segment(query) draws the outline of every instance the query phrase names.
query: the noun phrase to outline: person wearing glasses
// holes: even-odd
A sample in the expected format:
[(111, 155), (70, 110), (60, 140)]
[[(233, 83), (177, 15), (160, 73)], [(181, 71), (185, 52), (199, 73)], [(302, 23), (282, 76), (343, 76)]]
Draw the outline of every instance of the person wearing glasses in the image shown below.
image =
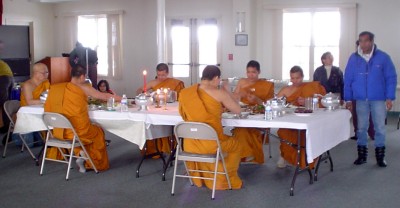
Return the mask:
[(42, 104), (44, 102), (40, 100), (40, 98), (41, 94), (46, 91), (50, 88), (50, 83), (48, 79), (48, 75), (49, 75), (48, 69), (46, 65), (42, 63), (36, 63), (33, 67), (33, 73), (30, 79), (26, 81), (22, 84), (20, 102), (21, 100), (21, 106), (34, 105)]
[[(33, 67), (31, 78), (23, 83), (22, 83), (20, 99), (20, 106), (37, 105), (41, 104), (45, 101), (41, 101), (40, 97), (43, 92), (47, 91), (50, 87), (50, 83), (48, 80), (48, 73), (49, 75), (48, 69), (46, 65), (42, 63), (36, 63)], [(34, 133), (25, 134), (24, 136), (25, 140), (29, 147), (37, 146), (41, 146), (43, 142), (42, 141), (42, 137), (40, 136), (40, 132), (32, 132)], [(12, 139), (17, 146), (21, 146), (22, 142), (19, 136), (13, 135)]]

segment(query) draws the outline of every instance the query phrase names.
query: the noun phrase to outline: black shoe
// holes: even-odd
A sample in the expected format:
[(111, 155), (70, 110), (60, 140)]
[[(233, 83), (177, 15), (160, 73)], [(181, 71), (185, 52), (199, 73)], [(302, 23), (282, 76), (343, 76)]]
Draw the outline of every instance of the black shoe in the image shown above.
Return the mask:
[(363, 164), (367, 162), (368, 148), (365, 146), (357, 146), (358, 156), (358, 157), (354, 162), (355, 165), (359, 165)]
[(387, 167), (387, 164), (385, 160), (384, 161), (385, 153), (385, 146), (381, 147), (376, 147), (375, 150), (376, 157), (377, 163), (379, 167)]
[(358, 136), (354, 136), (349, 139), (355, 140), (359, 139), (356, 137)]
[(371, 140), (375, 140), (374, 137), (370, 137)]

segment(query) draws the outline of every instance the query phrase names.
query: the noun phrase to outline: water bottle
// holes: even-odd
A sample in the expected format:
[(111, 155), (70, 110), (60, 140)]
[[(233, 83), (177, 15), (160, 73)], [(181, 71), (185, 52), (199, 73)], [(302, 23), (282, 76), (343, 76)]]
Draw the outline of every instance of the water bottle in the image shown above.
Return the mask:
[(315, 93), (312, 100), (313, 104), (312, 102), (312, 107), (313, 111), (316, 111), (318, 108), (318, 95), (316, 94)]
[(125, 94), (123, 94), (121, 101), (121, 112), (125, 112), (128, 111), (128, 100)]
[(264, 119), (267, 120), (272, 120), (273, 118), (273, 114), (271, 105), (270, 101), (268, 101), (264, 104), (265, 112)]
[(21, 89), (19, 84), (18, 83), (14, 83), (14, 85), (11, 91), (11, 94), (10, 99), (13, 100), (20, 100)]

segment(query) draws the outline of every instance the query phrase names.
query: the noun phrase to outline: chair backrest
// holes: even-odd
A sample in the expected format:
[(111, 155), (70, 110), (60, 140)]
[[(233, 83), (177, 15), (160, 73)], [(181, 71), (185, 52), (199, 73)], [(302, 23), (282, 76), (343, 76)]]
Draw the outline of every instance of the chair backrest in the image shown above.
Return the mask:
[(63, 115), (58, 113), (44, 112), (43, 117), (43, 121), (48, 128), (51, 127), (56, 128), (71, 129), (75, 132), (75, 131), (72, 125), (68, 119), (64, 116)]
[(20, 101), (16, 100), (9, 100), (4, 103), (4, 110), (11, 123), (14, 124), (13, 118), (12, 118), (15, 113), (17, 113), (20, 107)]
[(218, 135), (214, 129), (214, 128), (207, 124), (199, 122), (183, 122), (177, 123), (174, 128), (174, 133), (177, 138), (187, 138), (203, 140), (216, 140), (219, 144), (218, 139)]

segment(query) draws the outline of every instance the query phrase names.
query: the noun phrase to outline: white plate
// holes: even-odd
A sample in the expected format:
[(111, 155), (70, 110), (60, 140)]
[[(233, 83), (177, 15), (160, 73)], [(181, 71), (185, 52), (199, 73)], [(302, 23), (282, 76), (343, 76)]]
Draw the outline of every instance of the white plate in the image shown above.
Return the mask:
[(293, 113), (297, 116), (311, 116), (312, 113)]
[(232, 119), (235, 118), (235, 114), (227, 113), (222, 113), (222, 118)]

